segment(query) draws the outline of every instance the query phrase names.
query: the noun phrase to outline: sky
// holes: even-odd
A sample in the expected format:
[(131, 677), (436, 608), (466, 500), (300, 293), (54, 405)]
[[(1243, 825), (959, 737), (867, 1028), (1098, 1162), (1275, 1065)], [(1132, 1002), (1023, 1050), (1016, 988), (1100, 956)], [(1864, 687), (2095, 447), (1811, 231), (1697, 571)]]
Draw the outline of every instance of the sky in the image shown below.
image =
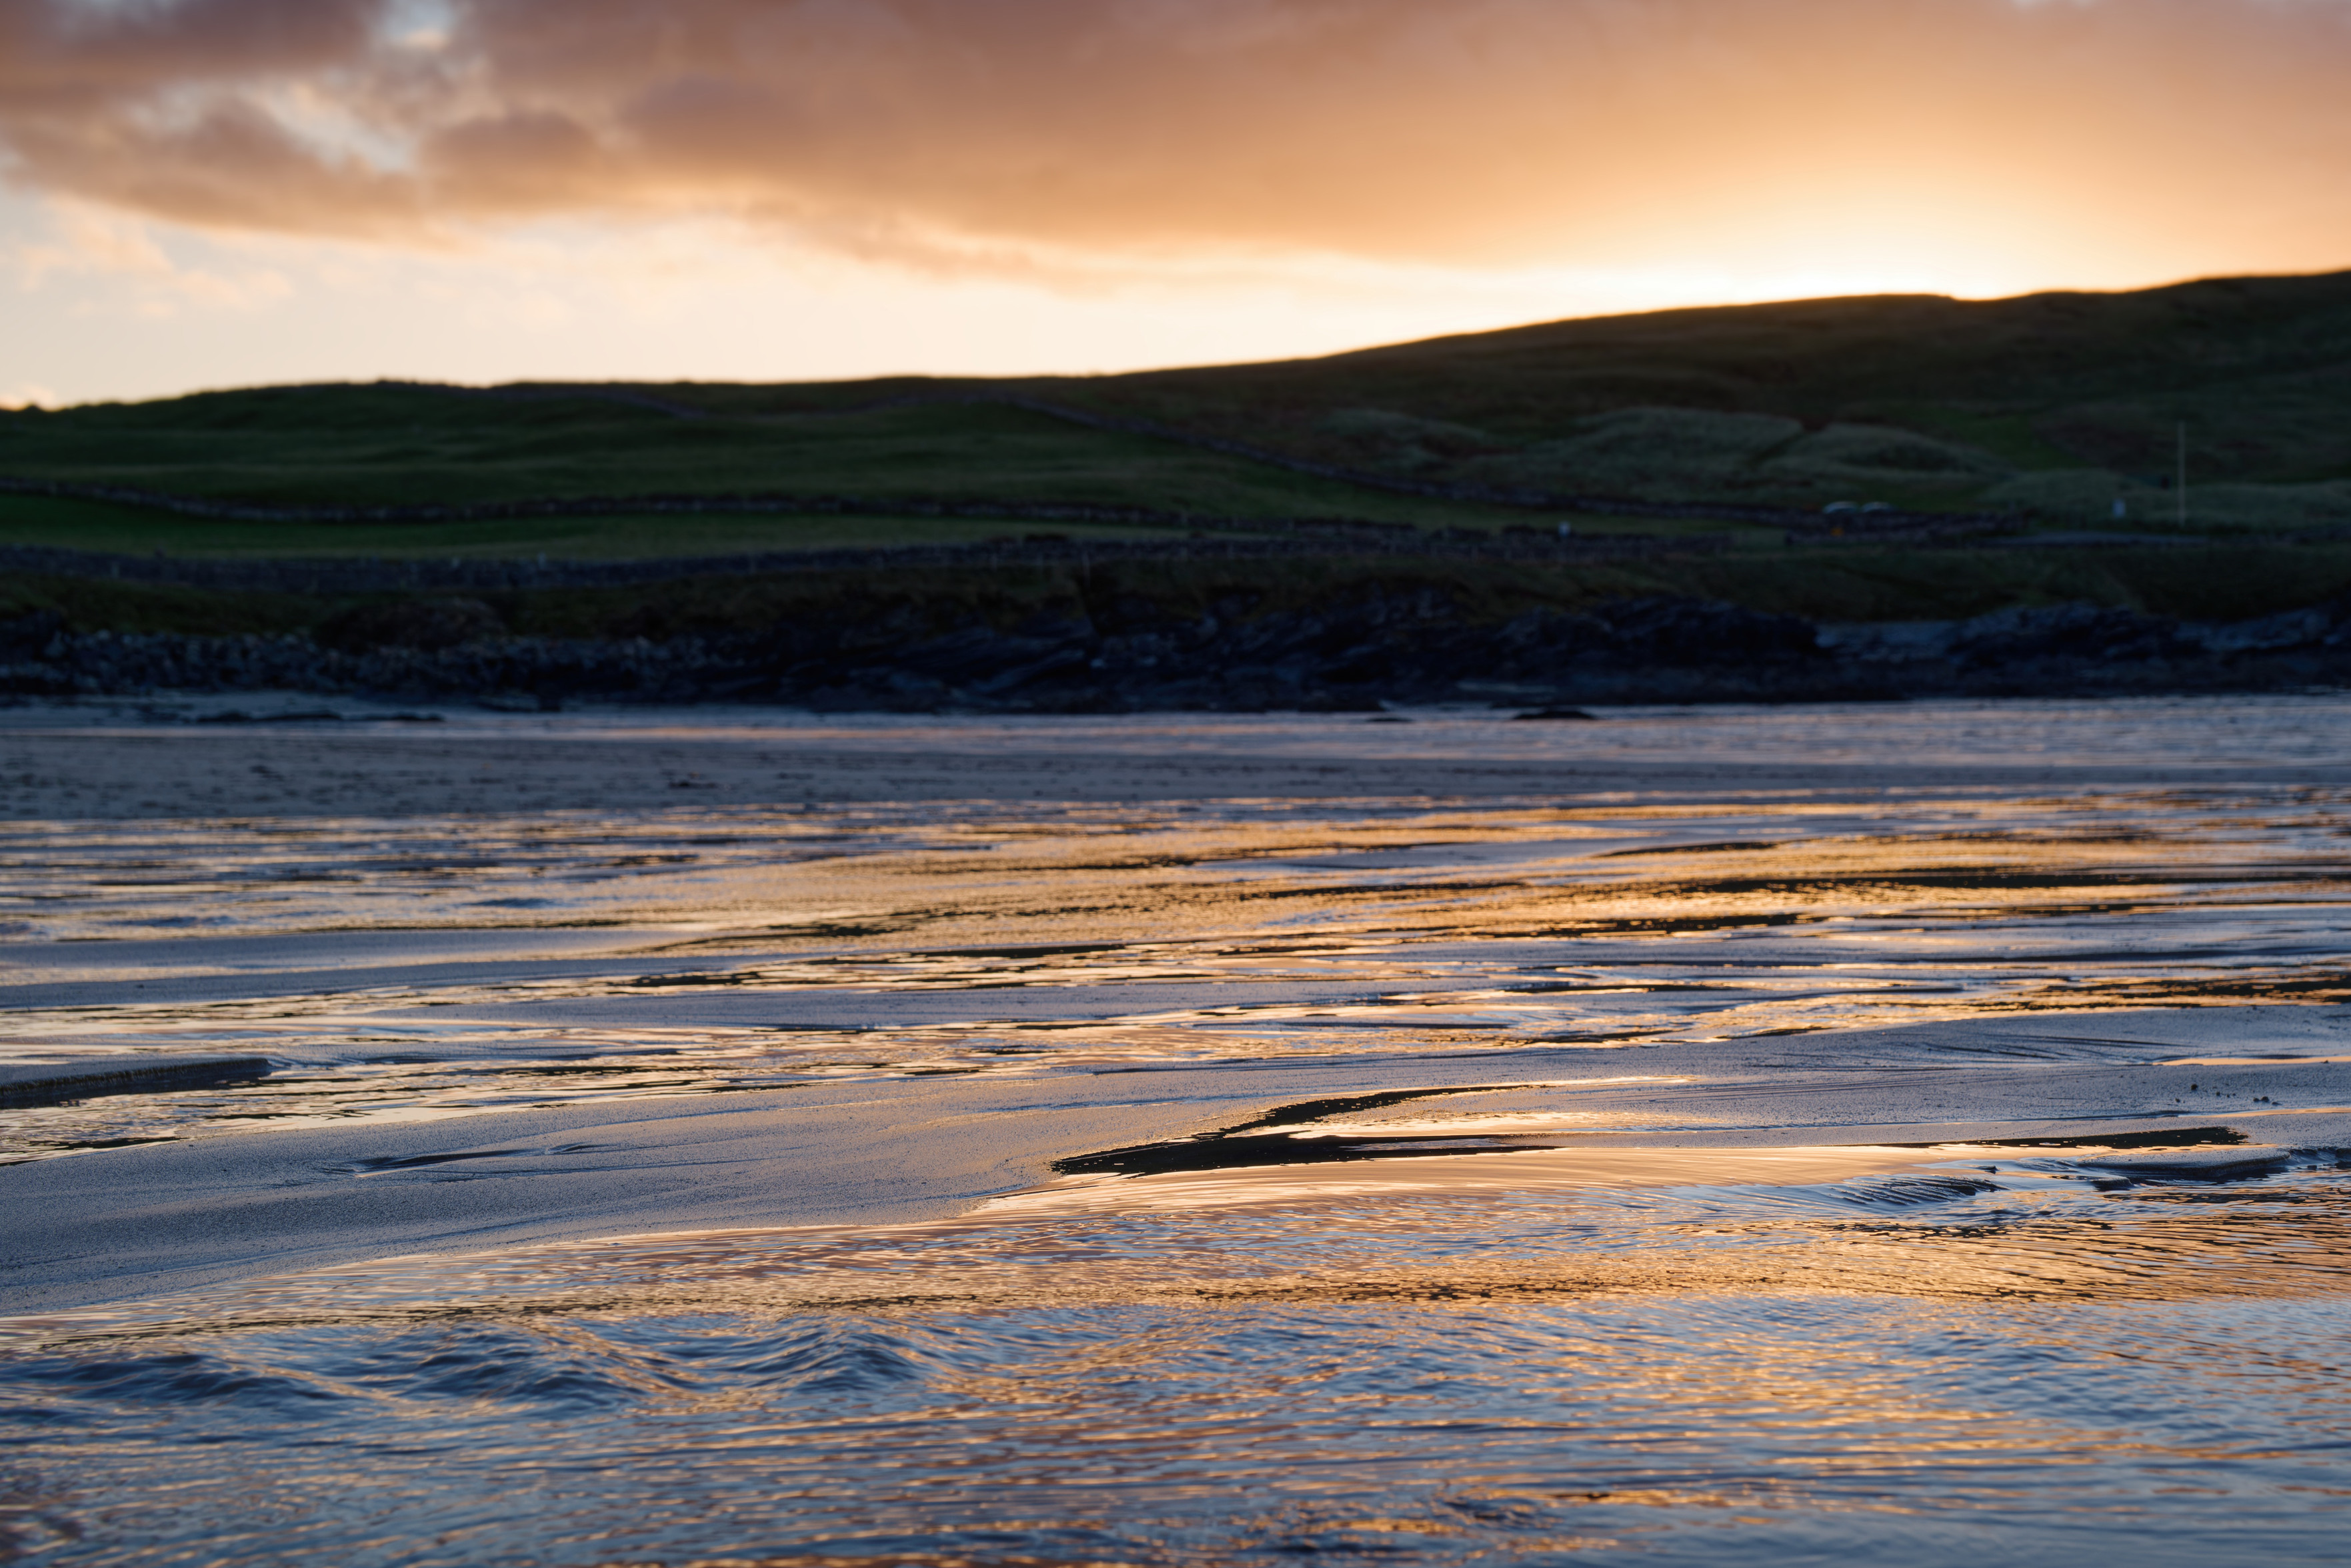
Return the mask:
[(1085, 372), (1298, 355), (1575, 315), (1836, 294), (2136, 287), (2201, 276), (2351, 268), (2351, 0), (0, 0), (0, 405), (148, 397), (207, 387), (327, 380), (806, 380), (899, 373)]

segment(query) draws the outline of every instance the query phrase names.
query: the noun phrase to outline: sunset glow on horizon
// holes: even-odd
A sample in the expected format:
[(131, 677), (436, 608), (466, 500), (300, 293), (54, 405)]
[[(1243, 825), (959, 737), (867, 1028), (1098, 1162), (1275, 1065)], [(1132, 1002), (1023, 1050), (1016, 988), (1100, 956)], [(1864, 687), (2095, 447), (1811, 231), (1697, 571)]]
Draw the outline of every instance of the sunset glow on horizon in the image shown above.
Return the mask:
[(1395, 0), (0, 0), (0, 402), (72, 402), (264, 382), (340, 379), (810, 379), (893, 373), (1078, 372), (1296, 355), (1583, 314), (1852, 293), (1933, 292), (1975, 297), (2351, 267), (2351, 5), (2338, 0), (1461, 0), (1442, 6)]

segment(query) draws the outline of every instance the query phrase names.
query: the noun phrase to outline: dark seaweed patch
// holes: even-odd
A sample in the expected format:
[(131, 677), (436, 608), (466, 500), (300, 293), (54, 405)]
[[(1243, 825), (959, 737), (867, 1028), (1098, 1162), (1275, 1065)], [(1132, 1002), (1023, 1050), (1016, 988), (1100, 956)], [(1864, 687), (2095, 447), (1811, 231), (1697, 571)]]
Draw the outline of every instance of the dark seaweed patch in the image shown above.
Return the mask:
[(165, 1067), (141, 1067), (130, 1057), (120, 1069), (0, 1085), (0, 1108), (24, 1108), (71, 1103), (108, 1096), (219, 1087), (254, 1081), (267, 1076), (271, 1070), (267, 1059), (247, 1058), (200, 1063), (179, 1063)]
[(1361, 1137), (1336, 1136), (1300, 1140), (1287, 1134), (1249, 1134), (1239, 1135), (1218, 1134), (1103, 1151), (1056, 1160), (1050, 1167), (1056, 1174), (1137, 1176), (1188, 1171), (1213, 1171), (1278, 1166), (1328, 1164), (1559, 1146), (1556, 1141), (1483, 1136), (1368, 1134)]
[(681, 974), (643, 976), (626, 982), (630, 987), (639, 988), (656, 988), (717, 986), (734, 986), (751, 983), (761, 977), (757, 971), (730, 971), (726, 972), (693, 972)]
[[(1970, 1147), (2051, 1149), (2055, 1148), (2099, 1148), (2120, 1149), (2159, 1147), (2168, 1148), (2239, 1145), (2249, 1141), (2244, 1134), (2225, 1126), (2205, 1126), (2118, 1134), (2084, 1134), (2068, 1137), (1966, 1140)], [(1906, 1148), (1937, 1148), (1949, 1141), (1935, 1143), (1895, 1144), (1885, 1146)]]
[(1621, 858), (1672, 854), (1687, 854), (1770, 850), (1780, 847), (1779, 841), (1720, 841), (1643, 847), (1607, 852), (1593, 858)]

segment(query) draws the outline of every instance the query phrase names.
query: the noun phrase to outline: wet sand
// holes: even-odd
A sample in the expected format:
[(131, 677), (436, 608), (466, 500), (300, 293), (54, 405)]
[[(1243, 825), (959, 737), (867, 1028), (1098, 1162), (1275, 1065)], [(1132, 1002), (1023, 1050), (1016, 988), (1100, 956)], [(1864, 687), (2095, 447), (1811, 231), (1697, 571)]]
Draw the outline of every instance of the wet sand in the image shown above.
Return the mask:
[(2150, 789), (2250, 784), (2338, 788), (2351, 783), (2351, 760), (2273, 762), (2044, 759), (1935, 761), (1712, 758), (1286, 756), (1252, 751), (1249, 734), (1222, 734), (1208, 744), (1231, 749), (1055, 748), (1050, 734), (1018, 728), (959, 753), (925, 732), (715, 734), (675, 733), (635, 724), (583, 738), (575, 727), (482, 728), (359, 724), (276, 727), (37, 727), (0, 710), (0, 818), (75, 821), (260, 816), (392, 816), (697, 808), (786, 808), (925, 801), (1214, 802), (1229, 800), (1601, 800), (1633, 793), (1661, 802), (1710, 799), (1729, 791), (1847, 800), (1922, 789)]
[[(560, 899), (477, 900), (477, 913), (339, 929), (332, 885), (277, 933), (241, 934), (267, 883), (188, 898), (220, 909), (208, 925), (9, 946), (0, 974), (18, 1082), (245, 1059), (294, 1027), (276, 1021), (355, 994), (349, 1022), (308, 1025), (299, 1061), (360, 1063), (399, 1009), (476, 1031), (438, 1047), (411, 1031), (407, 1051), (470, 1069), (496, 1058), (501, 1029), (565, 1029), (608, 1041), (653, 1027), (854, 1039), (868, 1030), (1075, 1030), (1065, 1062), (1008, 1078), (977, 1063), (534, 1104), (527, 1094), (467, 1115), (464, 1099), (386, 1115), (340, 1102), (315, 1124), (111, 1148), (0, 1170), (5, 1310), (25, 1312), (412, 1251), (742, 1225), (902, 1224), (1052, 1181), (1056, 1160), (1213, 1132), (1329, 1097), (1482, 1086), (1483, 1093), (1416, 1102), (1350, 1124), (1409, 1135), (1725, 1150), (2224, 1127), (2254, 1142), (2351, 1145), (2351, 1025), (2340, 1006), (1978, 1017), (1791, 1037), (1750, 1027), (1666, 1051), (1637, 1035), (1564, 1045), (1506, 1034), (1430, 1035), (1413, 1049), (1408, 1029), (1495, 1017), (1491, 980), (1393, 966), (981, 973), (984, 937), (1026, 942), (1088, 935), (1084, 919), (998, 911), (984, 900), (939, 932), (962, 975), (795, 979), (745, 966), (901, 963), (893, 937), (765, 924), (738, 913), (712, 924), (694, 895), (731, 903), (704, 860), (654, 906), (567, 915)], [(562, 846), (610, 841), (621, 823), (683, 821), (703, 835), (754, 819), (821, 818), (817, 841), (761, 840), (810, 858), (810, 876), (848, 851), (894, 842), (910, 874), (989, 883), (938, 836), (958, 809), (988, 831), (1049, 831), (1089, 809), (1181, 801), (1211, 822), (1269, 807), (1397, 822), (1404, 849), (1352, 846), (1338, 893), (1366, 874), (1395, 883), (1377, 897), (1411, 900), (1412, 839), (1448, 813), (1531, 801), (1573, 830), (1581, 854), (1667, 854), (1757, 800), (1793, 806), (1821, 823), (1844, 804), (2047, 794), (2144, 800), (2165, 790), (2351, 789), (2351, 762), (1855, 761), (1740, 756), (1735, 745), (1687, 757), (1550, 753), (1489, 720), (1491, 757), (1411, 755), (1398, 732), (1303, 719), (1255, 756), (1230, 751), (1235, 732), (880, 726), (812, 732), (680, 722), (145, 727), (114, 710), (17, 712), (0, 727), (1, 810), (34, 821), (149, 824), (120, 848), (78, 839), (110, 887), (151, 882), (177, 908), (173, 850), (231, 857), (249, 831), (341, 845), (369, 821), (567, 823)], [(1403, 1037), (1364, 1056), (1332, 1034), (1301, 1060), (1088, 1055), (1082, 1028), (1209, 1036), (1232, 1009), (1304, 1010), (1334, 1025), (1383, 993), (1411, 998)], [(1320, 840), (1249, 846), (1294, 875)], [(1088, 843), (1177, 829), (1084, 818)], [(287, 873), (298, 887), (349, 864), (350, 847)], [(2175, 1055), (2248, 1057), (2195, 1073), (2152, 1064)], [(1544, 945), (1484, 945), (1523, 967)], [(553, 921), (483, 904), (556, 904)]]
[[(0, 1171), (8, 1201), (0, 1233), (7, 1312), (34, 1312), (394, 1255), (471, 1252), (601, 1236), (768, 1226), (880, 1227), (940, 1219), (1017, 1192), (1086, 1192), (1089, 1204), (1252, 1202), (1315, 1189), (1352, 1197), (1365, 1184), (1466, 1191), (1562, 1179), (1561, 1155), (1521, 1170), (1528, 1148), (1572, 1149), (1573, 1180), (1591, 1185), (1806, 1183), (1949, 1162), (1978, 1144), (2033, 1142), (2095, 1155), (2107, 1139), (2164, 1149), (2166, 1134), (2269, 1146), (2351, 1150), (2351, 1013), (2247, 1009), (2040, 1019), (2032, 1030), (1963, 1023), (1828, 1037), (1800, 1051), (1774, 1040), (1675, 1051), (1671, 1083), (1625, 1083), (1590, 1051), (1427, 1055), (1295, 1065), (1263, 1062), (1069, 1073), (1029, 1079), (948, 1078), (727, 1093), (215, 1137), (29, 1163)], [(1242, 1129), (1289, 1105), (1451, 1088), (1391, 1115), (1345, 1113), (1294, 1123), (1271, 1155), (1228, 1136), (1208, 1146), (1207, 1173), (1110, 1185), (1056, 1177), (1055, 1163), (1088, 1154)], [(1264, 1165), (1333, 1134), (1372, 1134), (1389, 1167)], [(2149, 1062), (2235, 1050), (2306, 1053), (2303, 1059), (2172, 1066)], [(2025, 1069), (1959, 1065), (2021, 1050), (2044, 1059)]]
[(1897, 1560), (1929, 1567), (2124, 1549), (2146, 1563), (2337, 1559), (2351, 1246), (2351, 699), (1656, 712), (1543, 727), (1489, 714), (1019, 722), (699, 715), (449, 716), (443, 724), (146, 724), (132, 706), (0, 713), (0, 1434), (16, 1455), (0, 1540), (60, 1563), (1011, 1561), (1557, 1563)]

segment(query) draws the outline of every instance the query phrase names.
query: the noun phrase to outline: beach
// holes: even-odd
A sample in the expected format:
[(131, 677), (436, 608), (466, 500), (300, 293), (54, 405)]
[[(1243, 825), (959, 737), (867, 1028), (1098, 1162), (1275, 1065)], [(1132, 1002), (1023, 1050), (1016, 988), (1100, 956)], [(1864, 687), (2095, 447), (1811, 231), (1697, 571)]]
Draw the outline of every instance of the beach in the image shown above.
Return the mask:
[[(250, 697), (0, 709), (6, 946), (0, 956), (0, 1409), (25, 1437), (16, 1541), (64, 1561), (269, 1561), (320, 1551), (354, 1562), (1251, 1561), (1311, 1548), (1350, 1562), (1402, 1541), (1425, 1560), (1700, 1560), (1821, 1552), (2044, 1555), (2095, 1519), (2155, 1561), (2208, 1560), (2224, 1515), (2281, 1561), (2325, 1560), (2335, 1508), (2331, 1374), (2350, 1345), (2335, 1238), (2351, 1217), (2351, 977), (2342, 967), (2351, 701), (2332, 695), (1602, 710), (1594, 722), (1517, 724), (1504, 712), (1020, 718), (700, 709), (521, 714), (256, 702)], [(158, 1476), (231, 1466), (270, 1523), (246, 1530), (203, 1500), (134, 1504)], [(321, 1486), (367, 1453), (367, 1481)], [(537, 1501), (499, 1511), (517, 1472)]]

